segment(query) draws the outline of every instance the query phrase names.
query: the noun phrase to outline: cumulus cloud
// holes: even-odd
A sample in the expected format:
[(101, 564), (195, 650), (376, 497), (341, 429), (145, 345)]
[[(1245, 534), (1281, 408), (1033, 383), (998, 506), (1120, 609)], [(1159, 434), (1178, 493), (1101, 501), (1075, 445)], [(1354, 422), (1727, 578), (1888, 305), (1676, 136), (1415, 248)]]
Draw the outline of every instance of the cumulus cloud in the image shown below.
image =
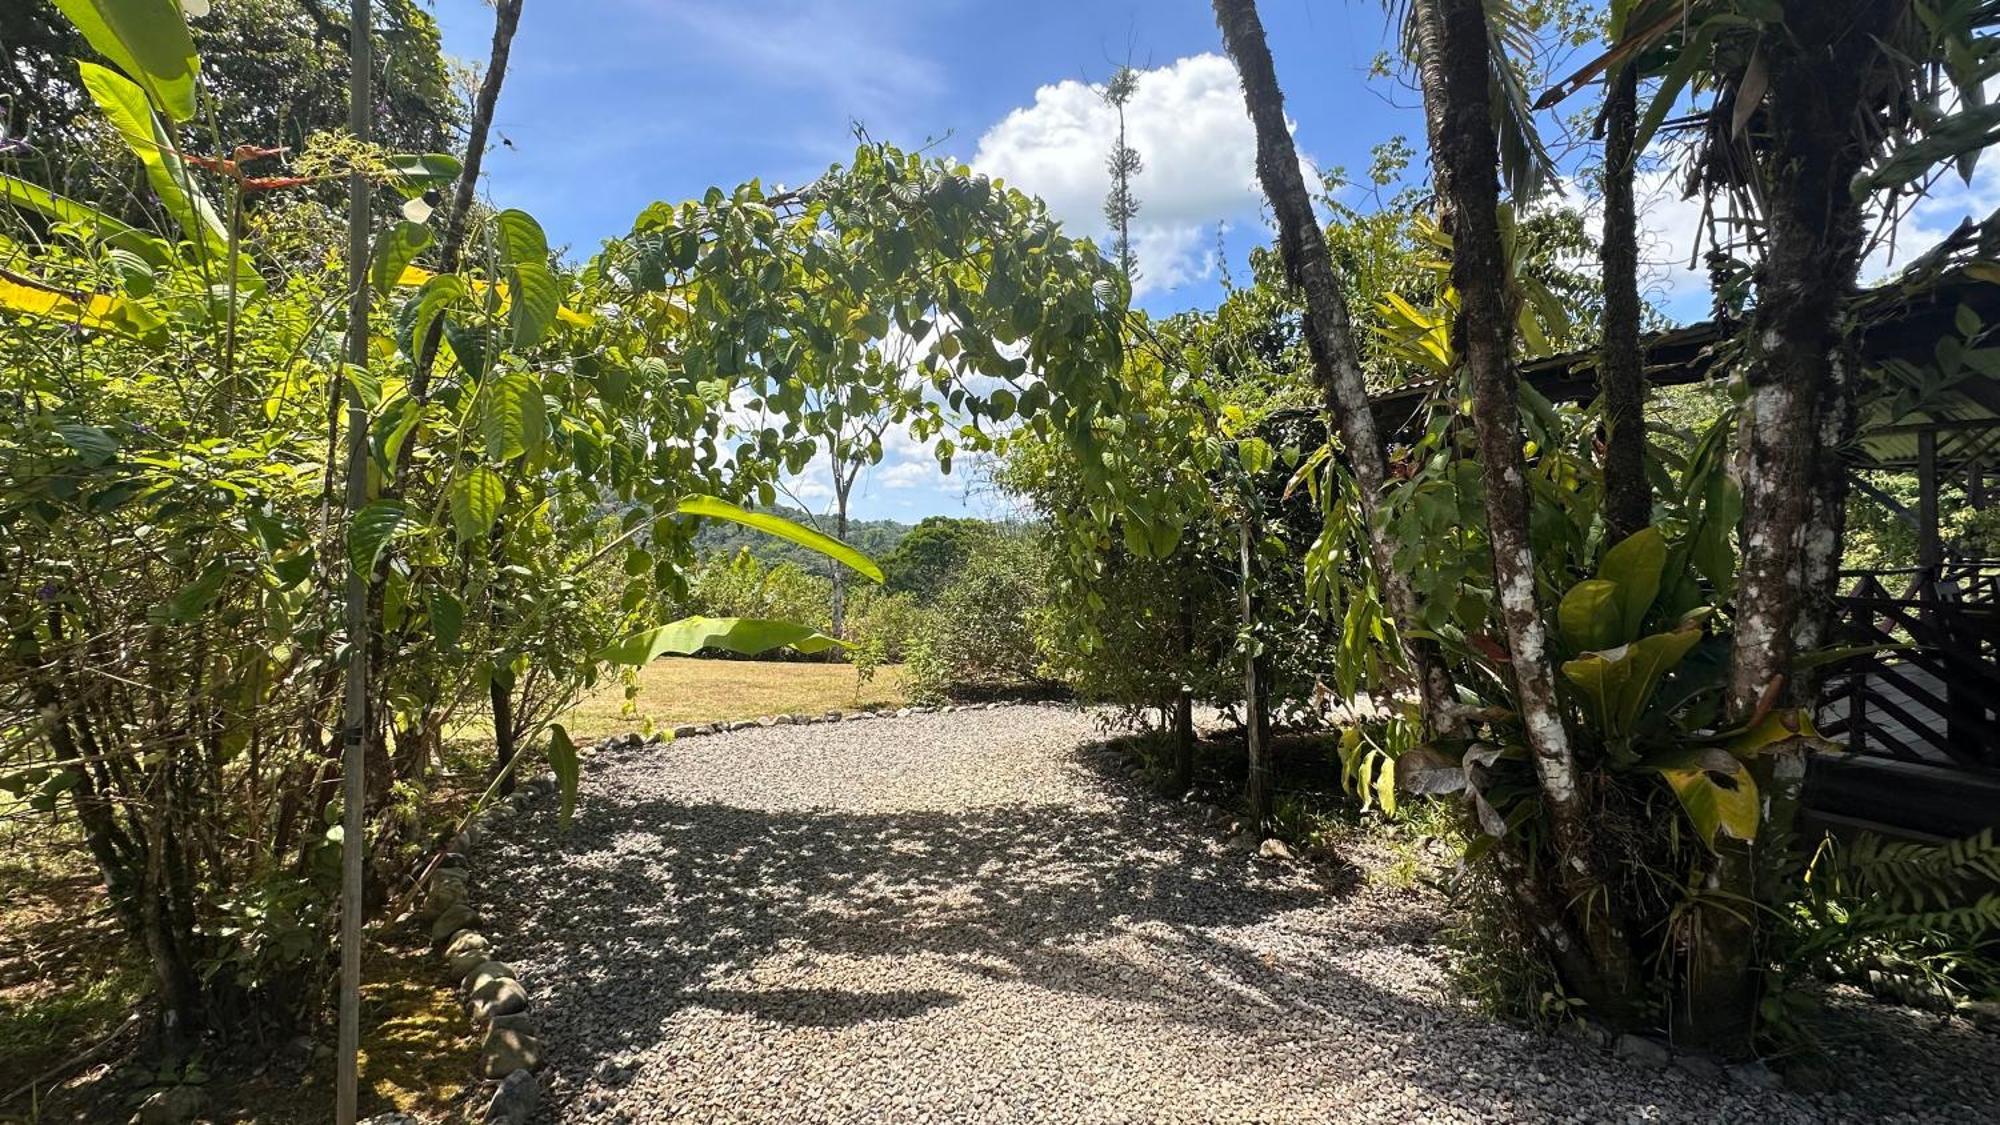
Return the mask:
[[(1710, 248), (1704, 226), (1702, 199), (1682, 197), (1681, 174), (1672, 168), (1644, 170), (1635, 178), (1634, 193), (1640, 221), (1641, 284), (1644, 294), (1673, 319), (1688, 323), (1708, 316), (1711, 297), (1708, 273), (1701, 256)], [(1888, 278), (1952, 232), (1964, 219), (1982, 219), (2000, 209), (2000, 163), (1988, 160), (1978, 165), (1970, 184), (1951, 174), (1937, 180), (1929, 194), (1915, 203), (1892, 230), (1885, 230), (1872, 242), (1860, 270), (1860, 282), (1867, 286)], [(1586, 209), (1587, 225), (1593, 237), (1602, 237), (1602, 205), (1573, 182), (1567, 185), (1567, 198), (1573, 201), (1589, 200)], [(1871, 219), (1868, 228), (1873, 235), (1877, 225)]]
[[(1256, 212), (1262, 198), (1255, 180), (1255, 133), (1247, 116), (1233, 63), (1218, 54), (1204, 53), (1141, 72), (1137, 88), (1126, 108), (1127, 140), (1144, 162), (1133, 188), (1141, 207), (1132, 227), (1142, 292), (1168, 290), (1209, 275), (1215, 267), (1209, 252), (1215, 223)], [(1044, 200), (1067, 228), (1105, 242), (1109, 231), (1100, 209), (1111, 182), (1105, 160), (1116, 136), (1117, 114), (1095, 88), (1075, 79), (1038, 88), (1032, 105), (1015, 109), (980, 138), (974, 166)]]

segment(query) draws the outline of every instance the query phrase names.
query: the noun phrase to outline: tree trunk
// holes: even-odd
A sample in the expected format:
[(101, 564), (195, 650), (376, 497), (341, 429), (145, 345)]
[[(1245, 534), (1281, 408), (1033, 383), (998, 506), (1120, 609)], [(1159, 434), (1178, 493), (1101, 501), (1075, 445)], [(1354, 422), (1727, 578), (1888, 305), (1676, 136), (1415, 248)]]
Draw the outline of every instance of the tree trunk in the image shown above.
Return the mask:
[[(1743, 498), (1742, 555), (1734, 598), (1734, 635), (1724, 701), (1731, 720), (1742, 722), (1783, 689), (1798, 653), (1822, 642), (1841, 555), (1847, 482), (1837, 451), (1854, 432), (1854, 357), (1845, 319), (1863, 248), (1862, 210), (1848, 187), (1867, 159), (1867, 137), (1859, 127), (1870, 59), (1903, 5), (1863, 0), (1787, 0), (1783, 24), (1768, 25), (1758, 49), (1770, 77), (1764, 111), (1765, 253), (1755, 272), (1757, 302), (1746, 330), (1745, 396), (1738, 423), (1732, 473)], [(1768, 906), (1777, 887), (1767, 872), (1784, 858), (1781, 844), (1802, 789), (1803, 764), (1776, 759), (1757, 768), (1784, 774), (1770, 779), (1758, 849), (1731, 841), (1703, 882), (1710, 891), (1752, 906), (1711, 910), (1703, 916), (1702, 942), (1690, 954), (1688, 1000), (1678, 1030), (1695, 1045), (1723, 1052), (1747, 1050), (1756, 1020), (1760, 979), (1752, 970), (1758, 925), (1754, 910)], [(1813, 684), (1791, 684), (1790, 703), (1810, 708)]]
[(1818, 643), (1838, 566), (1846, 481), (1833, 453), (1853, 433), (1853, 363), (1843, 312), (1855, 286), (1862, 245), (1861, 209), (1847, 188), (1868, 154), (1856, 128), (1867, 58), (1901, 5), (1855, 0), (1821, 4), (1790, 0), (1785, 22), (1766, 33), (1761, 48), (1770, 78), (1765, 110), (1769, 150), (1761, 162), (1772, 174), (1765, 201), (1767, 250), (1756, 271), (1757, 302), (1745, 334), (1751, 351), (1743, 371), (1748, 389), (1738, 426), (1733, 473), (1743, 498), (1742, 557), (1736, 593), (1736, 639), (1729, 672), (1727, 701), (1732, 717), (1751, 715), (1769, 687), (1788, 673), (1799, 642)]
[[(465, 235), (500, 90), (506, 75), (510, 54), (524, 0), (496, 0), (495, 21), (488, 64), (475, 99), (461, 175), (456, 181), (451, 209), (447, 217), (439, 255), (440, 273), (454, 273), (461, 263)], [(432, 369), (440, 346), (444, 324), (441, 316), (432, 322), (419, 346), (410, 394), (419, 403), (427, 401)], [(405, 452), (415, 442), (405, 442)], [(399, 469), (407, 458), (399, 457)]]
[(489, 701), (496, 742), (495, 773), (500, 780), (499, 791), (502, 795), (511, 794), (515, 788), (515, 778), (511, 766), (515, 757), (517, 736), (512, 699), (513, 676), (509, 673), (496, 671), (489, 679)]
[[(349, 556), (345, 599), (347, 666), (342, 726), (343, 770), (342, 888), (340, 913), (341, 965), (338, 1026), (336, 1106), (336, 1125), (354, 1125), (358, 1107), (358, 1070), (365, 832), (365, 759), (369, 726), (368, 655), (372, 638), (369, 608), (370, 573)], [(357, 367), (367, 367), (369, 357), (369, 286), (367, 278), (371, 186), (362, 171), (350, 174), (347, 267), (348, 294), (347, 361)], [(372, 114), (371, 0), (352, 0), (350, 23), (350, 129), (357, 141), (367, 141)], [(369, 457), (368, 410), (350, 381), (347, 429), (345, 509), (348, 527), (367, 500)]]
[(1529, 510), (1506, 284), (1506, 260), (1498, 218), (1497, 143), (1490, 114), (1489, 43), (1482, 0), (1415, 0), (1426, 111), (1439, 196), (1448, 203), (1453, 247), (1450, 277), (1459, 299), (1453, 347), (1470, 387), (1491, 554), (1518, 709), (1534, 764), (1565, 898), (1581, 915), (1577, 920), (1594, 972), (1591, 978), (1566, 982), (1603, 1017), (1617, 1024), (1628, 1019), (1637, 996), (1636, 971), (1628, 944), (1608, 910), (1607, 884), (1591, 850), (1587, 808), (1570, 737), (1557, 701), (1529, 531)]
[[(831, 563), (832, 596), (831, 601), (831, 636), (845, 639), (847, 576), (845, 565), (836, 561)], [(835, 464), (836, 501), (835, 538), (845, 543), (848, 530), (848, 500), (854, 478), (850, 475), (844, 484), (839, 478), (840, 466)]]
[(1285, 119), (1282, 96), (1254, 0), (1212, 0), (1217, 22), (1239, 73), (1247, 109), (1257, 132), (1257, 174), (1278, 221), (1281, 253), (1288, 276), (1306, 300), (1306, 336), (1316, 375), (1357, 483), (1373, 569), (1399, 633), (1427, 726), (1438, 733), (1455, 733), (1464, 727), (1454, 686), (1433, 645), (1410, 636), (1420, 618), (1417, 594), (1407, 575), (1398, 570), (1381, 511), (1388, 480), (1386, 457), (1369, 402), (1348, 313)]
[(1184, 793), (1192, 786), (1195, 742), (1193, 714), (1193, 693), (1189, 684), (1192, 670), (1195, 611), (1189, 577), (1190, 568), (1184, 555), (1181, 569), (1181, 584), (1177, 609), (1176, 642), (1180, 659), (1178, 667), (1180, 683), (1175, 700), (1173, 718), (1173, 784), (1176, 793)]
[(1254, 533), (1251, 519), (1246, 518), (1240, 526), (1240, 573), (1239, 600), (1240, 624), (1246, 647), (1243, 657), (1244, 701), (1247, 762), (1246, 797), (1251, 822), (1260, 836), (1265, 830), (1272, 812), (1272, 784), (1266, 726), (1263, 710), (1265, 698), (1260, 681), (1260, 661), (1256, 652), (1257, 639), (1253, 631), (1255, 602), (1252, 588), (1254, 572)]
[(1605, 111), (1604, 228), (1601, 252), (1604, 292), (1603, 336), (1600, 348), (1599, 377), (1605, 449), (1603, 454), (1604, 512), (1609, 541), (1615, 543), (1651, 524), (1652, 496), (1646, 473), (1643, 366), (1640, 338), (1641, 309), (1637, 281), (1637, 228), (1633, 189), (1636, 166), (1637, 66), (1627, 64), (1609, 79)]

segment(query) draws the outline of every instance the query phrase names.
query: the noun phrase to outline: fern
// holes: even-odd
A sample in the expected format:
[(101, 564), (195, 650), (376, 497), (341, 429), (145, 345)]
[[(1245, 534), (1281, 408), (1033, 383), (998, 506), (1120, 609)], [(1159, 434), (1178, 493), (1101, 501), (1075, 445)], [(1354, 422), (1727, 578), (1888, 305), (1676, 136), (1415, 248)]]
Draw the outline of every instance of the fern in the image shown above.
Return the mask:
[[(1833, 861), (1827, 873), (1838, 896), (1858, 898), (1893, 912), (1920, 914), (1966, 915), (1966, 921), (1981, 921), (1984, 926), (2000, 925), (1993, 912), (1961, 908), (1964, 901), (1983, 886), (2000, 885), (2000, 845), (1991, 827), (1965, 839), (1936, 844), (1889, 840), (1867, 833), (1852, 842), (1846, 854), (1830, 847), (1821, 854)], [(1821, 878), (1820, 860), (1816, 860), (1808, 879)]]
[(1825, 972), (1901, 1002), (1928, 1007), (1946, 1006), (2000, 991), (2000, 967), (1987, 950), (1987, 939), (2000, 931), (2000, 848), (1990, 829), (1964, 839), (1935, 844), (1892, 841), (1867, 833), (1842, 846), (1829, 839), (1807, 867), (1805, 898), (1796, 905), (1787, 956), (1793, 968)]

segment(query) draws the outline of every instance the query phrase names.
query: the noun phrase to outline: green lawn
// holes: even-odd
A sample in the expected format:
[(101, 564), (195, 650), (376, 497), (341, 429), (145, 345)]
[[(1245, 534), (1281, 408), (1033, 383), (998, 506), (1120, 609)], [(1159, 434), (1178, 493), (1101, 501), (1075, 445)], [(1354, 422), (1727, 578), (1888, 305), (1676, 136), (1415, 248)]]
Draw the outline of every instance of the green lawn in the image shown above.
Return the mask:
[(860, 683), (854, 666), (836, 663), (743, 661), (664, 657), (638, 672), (639, 691), (628, 714), (622, 685), (614, 681), (577, 705), (564, 720), (578, 742), (624, 732), (666, 728), (681, 724), (733, 720), (780, 714), (816, 714), (834, 710), (894, 708), (905, 704), (902, 666), (881, 666), (867, 683)]

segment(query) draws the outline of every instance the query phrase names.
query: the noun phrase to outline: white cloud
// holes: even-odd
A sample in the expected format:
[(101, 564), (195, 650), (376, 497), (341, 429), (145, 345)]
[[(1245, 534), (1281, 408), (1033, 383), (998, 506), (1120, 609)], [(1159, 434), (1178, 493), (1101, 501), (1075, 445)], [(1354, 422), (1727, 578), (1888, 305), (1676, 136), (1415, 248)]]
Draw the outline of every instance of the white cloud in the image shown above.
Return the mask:
[(1893, 244), (1886, 234), (1871, 247), (1860, 273), (1864, 285), (1890, 277), (1956, 229), (1964, 219), (1983, 220), (2000, 208), (2000, 166), (1990, 154), (1977, 165), (1970, 183), (1960, 179), (1954, 170), (1937, 179), (1930, 193), (1916, 203), (1893, 232)]
[[(1133, 188), (1141, 207), (1133, 231), (1141, 292), (1171, 289), (1212, 273), (1210, 249), (1215, 223), (1254, 212), (1263, 200), (1255, 179), (1255, 140), (1233, 64), (1219, 54), (1203, 53), (1143, 72), (1126, 110), (1127, 140), (1144, 162)], [(1032, 105), (1015, 109), (980, 138), (974, 166), (1046, 201), (1054, 215), (1073, 231), (1090, 235), (1107, 246), (1108, 226), (1100, 211), (1110, 183), (1105, 159), (1116, 137), (1117, 115), (1096, 89), (1076, 79), (1038, 88)]]
[(942, 483), (942, 476), (934, 461), (920, 460), (909, 460), (880, 466), (873, 475), (873, 483), (887, 489), (896, 490), (922, 487), (929, 484)]
[[(1710, 280), (1701, 256), (1710, 248), (1703, 226), (1704, 202), (1698, 197), (1682, 198), (1680, 171), (1664, 168), (1641, 172), (1635, 179), (1634, 192), (1640, 220), (1641, 283), (1644, 294), (1674, 319), (1685, 323), (1706, 318), (1710, 310)], [(2000, 161), (1981, 161), (1969, 185), (1951, 173), (1937, 180), (1929, 194), (1915, 204), (1892, 232), (1884, 232), (1871, 243), (1858, 275), (1863, 286), (1884, 281), (1952, 232), (1965, 219), (1983, 219), (2000, 208)], [(1590, 199), (1586, 207), (1587, 225), (1593, 237), (1602, 237), (1601, 200)], [(1576, 183), (1566, 184), (1569, 199), (1579, 201), (1589, 198)], [(1876, 236), (1876, 222), (1872, 217), (1866, 225), (1871, 236)]]
[[(1699, 199), (1682, 199), (1678, 174), (1670, 169), (1642, 170), (1634, 179), (1634, 199), (1638, 220), (1639, 279), (1642, 296), (1664, 311), (1672, 319), (1682, 322), (1701, 320), (1708, 316), (1709, 278), (1699, 253), (1708, 247), (1700, 238), (1703, 205)], [(1552, 204), (1577, 207), (1583, 212), (1587, 231), (1594, 242), (1601, 241), (1603, 230), (1602, 198), (1593, 195), (1580, 180), (1568, 179), (1563, 182), (1563, 195)], [(1595, 274), (1597, 265), (1594, 255), (1589, 262), (1579, 263), (1580, 268)]]

